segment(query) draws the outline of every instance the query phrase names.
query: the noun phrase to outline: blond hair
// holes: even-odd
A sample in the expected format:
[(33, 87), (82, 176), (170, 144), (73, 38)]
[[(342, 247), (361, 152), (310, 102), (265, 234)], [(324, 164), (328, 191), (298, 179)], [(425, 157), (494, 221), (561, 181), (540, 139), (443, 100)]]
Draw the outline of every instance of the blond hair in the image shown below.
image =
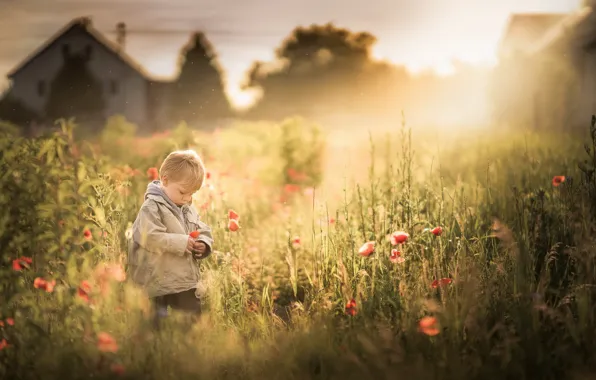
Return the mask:
[(203, 162), (197, 153), (192, 150), (178, 150), (170, 153), (163, 162), (160, 168), (160, 180), (166, 177), (168, 181), (183, 183), (183, 186), (196, 191), (202, 187), (205, 175), (205, 168)]

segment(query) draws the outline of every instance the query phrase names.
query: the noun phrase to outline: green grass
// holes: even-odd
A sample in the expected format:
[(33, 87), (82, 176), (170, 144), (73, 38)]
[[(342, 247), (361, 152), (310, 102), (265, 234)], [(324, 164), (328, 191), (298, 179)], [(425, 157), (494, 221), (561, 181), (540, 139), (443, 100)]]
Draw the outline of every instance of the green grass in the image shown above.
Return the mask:
[[(46, 379), (114, 377), (115, 365), (124, 367), (123, 378), (180, 379), (362, 379), (544, 379), (583, 378), (594, 369), (596, 324), (594, 312), (596, 220), (594, 183), (576, 166), (581, 159), (595, 165), (582, 146), (590, 137), (499, 131), (422, 133), (398, 126), (387, 134), (351, 133), (349, 139), (335, 131), (328, 133), (322, 162), (323, 178), (311, 196), (299, 193), (283, 204), (278, 201), (288, 159), (306, 171), (317, 171), (300, 160), (315, 144), (285, 140), (279, 126), (242, 124), (213, 136), (197, 132), (191, 144), (204, 156), (212, 178), (195, 200), (198, 207), (208, 202), (201, 216), (213, 227), (216, 253), (202, 265), (205, 312), (200, 322), (194, 325), (175, 312), (162, 333), (151, 333), (148, 301), (131, 284), (111, 281), (108, 294), (99, 294), (99, 276), (93, 269), (100, 262), (117, 262), (125, 256), (124, 234), (137, 209), (147, 182), (144, 171), (157, 164), (169, 150), (188, 143), (187, 137), (161, 138), (149, 157), (134, 156), (134, 149), (111, 149), (109, 157), (81, 147), (82, 155), (72, 154), (73, 141), (66, 126), (63, 134), (35, 141), (3, 137), (0, 245), (5, 265), (1, 273), (0, 318), (14, 317), (14, 327), (5, 322), (1, 332), (10, 346), (0, 350), (1, 378)], [(410, 239), (399, 248), (405, 263), (391, 263), (389, 233), (400, 229), (410, 233)], [(103, 353), (96, 346), (99, 332), (111, 333), (119, 346), (116, 352)], [(436, 316), (440, 333), (430, 337), (419, 330), (419, 320), (426, 316)], [(35, 277), (55, 278), (58, 284), (50, 294), (32, 286)], [(236, 234), (226, 230), (227, 210), (238, 211), (242, 228)], [(76, 296), (81, 280), (91, 281), (93, 306)], [(13, 259), (22, 256), (33, 257), (33, 267), (17, 272), (10, 267)], [(367, 241), (376, 241), (375, 254), (365, 258), (356, 252)], [(117, 172), (126, 163), (142, 174), (127, 177)], [(554, 175), (567, 175), (567, 181), (557, 188), (550, 183)], [(356, 299), (357, 315), (346, 315), (345, 304)], [(432, 281), (450, 277), (453, 283), (433, 289)], [(445, 229), (440, 237), (427, 230), (438, 225)], [(94, 238), (87, 242), (82, 234), (88, 227)], [(299, 247), (291, 245), (294, 235), (302, 239)], [(129, 186), (129, 196), (117, 189)], [(188, 136), (182, 128), (176, 136)]]

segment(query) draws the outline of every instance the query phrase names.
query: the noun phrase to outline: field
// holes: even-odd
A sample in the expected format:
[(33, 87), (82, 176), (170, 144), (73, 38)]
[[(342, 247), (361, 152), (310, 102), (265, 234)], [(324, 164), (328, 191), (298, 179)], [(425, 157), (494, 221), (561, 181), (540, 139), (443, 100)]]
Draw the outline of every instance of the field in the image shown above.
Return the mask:
[[(241, 123), (209, 133), (194, 131), (185, 126), (148, 137), (136, 137), (133, 125), (114, 117), (99, 137), (84, 142), (73, 138), (73, 124), (62, 123), (60, 132), (34, 139), (19, 138), (9, 126), (1, 129), (0, 247), (3, 265), (0, 274), (0, 378), (13, 379), (143, 378), (148, 379), (565, 379), (595, 378), (596, 320), (594, 311), (596, 279), (596, 130), (587, 123), (584, 136), (504, 130), (414, 131), (398, 120), (393, 128), (372, 133), (365, 130), (318, 129), (301, 119), (290, 119), (278, 125)], [(126, 238), (151, 176), (169, 150), (191, 147), (204, 158), (209, 175), (193, 203), (214, 232), (215, 253), (202, 263), (203, 316), (197, 324), (174, 312), (163, 331), (154, 334), (150, 327), (150, 306), (142, 293), (125, 279)], [(239, 214), (240, 230), (227, 229), (229, 209)]]

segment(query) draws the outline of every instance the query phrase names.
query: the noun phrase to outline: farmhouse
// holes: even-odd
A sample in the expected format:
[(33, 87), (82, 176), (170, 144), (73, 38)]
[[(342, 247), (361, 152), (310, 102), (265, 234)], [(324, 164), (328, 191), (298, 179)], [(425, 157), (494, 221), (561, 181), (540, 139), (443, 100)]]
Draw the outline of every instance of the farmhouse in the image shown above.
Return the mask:
[(9, 95), (40, 116), (45, 116), (45, 109), (51, 84), (69, 54), (84, 54), (88, 57), (87, 66), (89, 70), (100, 84), (105, 106), (102, 117), (106, 118), (119, 113), (144, 129), (153, 129), (153, 125), (162, 121), (166, 116), (166, 99), (170, 83), (153, 78), (131, 57), (125, 52), (126, 28), (122, 22), (117, 25), (118, 34), (115, 42), (109, 40), (93, 27), (90, 18), (83, 17), (72, 20), (45, 43), (25, 59), (7, 75), (11, 83)]
[(596, 114), (596, 13), (591, 6), (585, 6), (570, 14), (517, 14), (511, 16), (499, 48), (499, 58), (501, 66), (514, 65), (518, 80), (509, 82), (509, 93), (516, 92), (515, 100), (522, 100), (522, 106), (529, 110), (529, 118), (535, 127), (555, 124), (566, 129), (583, 128), (589, 123), (592, 114)]

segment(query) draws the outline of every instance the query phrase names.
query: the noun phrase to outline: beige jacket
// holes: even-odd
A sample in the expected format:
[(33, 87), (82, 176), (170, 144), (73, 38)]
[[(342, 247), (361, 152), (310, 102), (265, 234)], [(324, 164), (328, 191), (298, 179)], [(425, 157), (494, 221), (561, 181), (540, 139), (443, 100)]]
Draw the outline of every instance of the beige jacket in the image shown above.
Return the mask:
[(204, 242), (208, 246), (206, 257), (210, 255), (212, 250), (213, 239), (210, 227), (200, 220), (195, 208), (191, 205), (177, 206), (169, 199), (162, 189), (159, 181), (153, 181), (148, 186), (144, 202), (132, 227), (133, 231), (129, 246), (128, 264), (127, 268), (128, 276), (134, 282), (146, 289), (149, 297), (154, 297), (181, 292), (196, 288), (199, 280), (199, 264), (190, 254), (185, 254), (189, 233), (196, 230), (200, 231), (200, 235), (196, 240)]

